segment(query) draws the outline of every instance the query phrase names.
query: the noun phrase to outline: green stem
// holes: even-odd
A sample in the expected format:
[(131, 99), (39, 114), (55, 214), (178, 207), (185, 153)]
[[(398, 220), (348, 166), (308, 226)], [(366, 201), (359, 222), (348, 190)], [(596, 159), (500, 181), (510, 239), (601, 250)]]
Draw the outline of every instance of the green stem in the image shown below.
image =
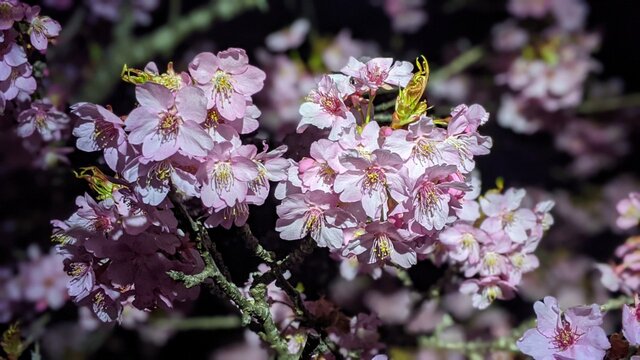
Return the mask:
[(588, 114), (611, 111), (624, 108), (629, 108), (640, 107), (640, 94), (636, 93), (634, 94), (630, 94), (607, 98), (592, 99), (584, 102), (577, 108), (578, 112), (582, 114)]
[(127, 64), (131, 66), (137, 66), (160, 55), (169, 56), (177, 46), (193, 33), (207, 29), (217, 20), (227, 20), (247, 10), (258, 8), (264, 9), (267, 5), (265, 0), (236, 0), (234, 1), (213, 1), (208, 5), (195, 9), (188, 14), (155, 30), (151, 33), (138, 38), (132, 38), (130, 33), (115, 38), (115, 42), (107, 48), (101, 59), (93, 68), (93, 75), (77, 96), (76, 101), (100, 102), (110, 94), (112, 88), (116, 85), (120, 78), (120, 74), (123, 64)]
[(480, 45), (468, 49), (461, 54), (445, 66), (436, 71), (431, 74), (431, 79), (435, 81), (444, 80), (460, 73), (480, 61), (485, 54), (484, 48)]
[(153, 327), (169, 328), (180, 331), (197, 330), (218, 330), (233, 329), (241, 327), (242, 323), (240, 318), (231, 314), (230, 316), (195, 317), (180, 319), (182, 318), (166, 318), (150, 322)]

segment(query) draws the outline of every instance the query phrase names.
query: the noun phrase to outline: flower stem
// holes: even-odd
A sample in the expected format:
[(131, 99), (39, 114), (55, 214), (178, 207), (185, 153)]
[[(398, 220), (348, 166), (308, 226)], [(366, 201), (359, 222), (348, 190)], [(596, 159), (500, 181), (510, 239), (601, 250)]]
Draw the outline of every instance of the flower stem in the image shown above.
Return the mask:
[(577, 109), (580, 114), (590, 114), (611, 111), (626, 108), (632, 108), (636, 107), (640, 108), (640, 93), (636, 93), (634, 94), (630, 94), (614, 97), (594, 99), (583, 102)]
[(183, 318), (166, 318), (150, 322), (153, 327), (169, 328), (175, 330), (181, 331), (196, 330), (215, 330), (234, 329), (242, 326), (241, 319), (237, 316), (232, 315), (228, 316), (197, 317)]

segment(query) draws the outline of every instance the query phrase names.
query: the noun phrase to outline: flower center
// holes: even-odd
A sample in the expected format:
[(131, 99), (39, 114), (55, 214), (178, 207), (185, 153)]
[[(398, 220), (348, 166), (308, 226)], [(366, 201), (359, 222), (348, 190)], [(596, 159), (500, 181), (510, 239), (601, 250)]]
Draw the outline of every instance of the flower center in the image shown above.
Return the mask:
[(414, 149), (414, 153), (422, 160), (432, 159), (435, 155), (437, 151), (436, 142), (430, 140), (425, 138), (421, 138), (417, 143)]
[(470, 233), (464, 233), (462, 237), (462, 245), (464, 248), (468, 248), (472, 247), (475, 243), (476, 242), (474, 236)]
[(92, 135), (94, 140), (99, 146), (103, 147), (107, 147), (110, 141), (116, 138), (117, 134), (116, 130), (111, 123), (104, 121), (95, 121), (94, 131)]
[(228, 98), (233, 90), (233, 86), (229, 74), (221, 70), (217, 70), (213, 77), (211, 81), (212, 81), (214, 88), (215, 92), (222, 94), (226, 98)]
[(570, 324), (566, 320), (562, 319), (562, 324), (557, 327), (555, 331), (555, 334), (551, 342), (556, 349), (563, 351), (573, 345), (583, 334), (578, 334), (576, 330), (571, 329)]
[(172, 138), (176, 136), (178, 132), (180, 123), (181, 122), (181, 118), (174, 114), (170, 113), (166, 113), (160, 122), (159, 127), (159, 131), (163, 136), (164, 140)]
[[(390, 240), (386, 234), (377, 234), (373, 242), (372, 254), (375, 259), (380, 260), (384, 260), (390, 257), (392, 248), (390, 242)], [(371, 261), (372, 263), (377, 261)]]
[(415, 199), (419, 210), (423, 213), (432, 216), (437, 212), (441, 212), (443, 210), (439, 200), (440, 191), (439, 191), (434, 183), (430, 181), (425, 181), (420, 186), (416, 194)]
[(155, 165), (154, 166), (151, 171), (151, 174), (150, 178), (154, 178), (158, 180), (163, 182), (169, 179), (171, 175), (172, 171), (172, 168), (169, 162), (165, 161), (161, 161)]
[(315, 208), (310, 209), (305, 215), (305, 222), (302, 231), (303, 235), (307, 233), (311, 234), (312, 238), (317, 238), (322, 227), (322, 210)]
[(329, 95), (321, 95), (320, 100), (319, 98), (319, 103), (327, 113), (336, 114), (341, 113), (341, 110), (340, 101), (336, 98)]
[(223, 189), (229, 191), (233, 185), (234, 181), (231, 164), (228, 162), (219, 162), (214, 168), (212, 173), (212, 177), (215, 188), (219, 191)]
[(368, 69), (367, 80), (372, 83), (378, 85), (382, 85), (387, 77), (388, 76), (388, 72), (383, 70), (378, 66), (371, 66), (373, 67), (368, 67)]
[(379, 190), (386, 185), (386, 178), (384, 172), (379, 167), (375, 166), (369, 166), (366, 170), (362, 186), (364, 190), (368, 191)]

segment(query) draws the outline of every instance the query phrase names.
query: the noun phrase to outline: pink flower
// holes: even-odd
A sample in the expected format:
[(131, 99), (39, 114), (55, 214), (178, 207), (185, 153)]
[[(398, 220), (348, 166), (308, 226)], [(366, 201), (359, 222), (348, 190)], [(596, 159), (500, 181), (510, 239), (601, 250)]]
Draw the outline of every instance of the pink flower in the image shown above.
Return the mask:
[[(456, 170), (456, 166), (435, 166), (425, 170), (423, 175), (416, 179), (411, 191), (411, 195), (409, 199), (409, 205), (412, 209), (411, 214), (413, 219), (427, 230), (442, 230), (446, 224), (453, 221), (455, 217), (451, 216), (454, 208), (459, 208), (459, 204), (458, 200), (464, 195), (464, 192), (471, 190), (468, 186), (452, 177)], [(458, 192), (458, 198), (451, 195), (456, 189)]]
[(59, 111), (52, 105), (41, 100), (37, 100), (32, 103), (30, 108), (22, 111), (18, 117), (19, 124), (17, 132), (20, 137), (27, 137), (32, 135), (36, 130), (44, 141), (54, 141), (61, 140), (63, 131), (68, 128), (69, 118), (65, 113)]
[(69, 279), (63, 268), (62, 257), (54, 253), (46, 255), (42, 255), (37, 247), (33, 246), (28, 249), (30, 261), (20, 264), (20, 268), (19, 279), (24, 296), (24, 300), (34, 303), (37, 311), (42, 311), (48, 308), (56, 310), (60, 308), (65, 304), (69, 297), (66, 290)]
[(200, 162), (194, 159), (188, 158), (179, 154), (176, 154), (162, 161), (150, 161), (142, 157), (139, 157), (130, 162), (125, 168), (123, 172), (123, 177), (132, 183), (136, 184), (136, 191), (141, 197), (144, 203), (155, 206), (160, 204), (166, 197), (172, 185), (179, 191), (188, 197), (199, 196), (199, 187), (195, 175), (196, 169), (200, 166)]
[(303, 194), (295, 194), (285, 198), (277, 208), (279, 218), (276, 223), (276, 230), (280, 233), (280, 237), (285, 240), (295, 240), (304, 238), (308, 234), (317, 242), (319, 247), (328, 247), (332, 249), (338, 249), (342, 247), (344, 240), (342, 228), (355, 226), (356, 222), (349, 213), (338, 207), (338, 199), (337, 195), (325, 193), (321, 191), (310, 191)]
[(0, 92), (3, 97), (4, 95), (5, 100), (12, 100), (17, 98), (23, 100), (29, 97), (35, 92), (37, 85), (36, 81), (32, 73), (32, 66), (28, 63), (23, 63), (23, 64), (13, 67), (7, 72), (2, 71), (0, 74)]
[(71, 108), (71, 113), (78, 117), (79, 121), (73, 131), (73, 135), (77, 137), (76, 147), (82, 151), (91, 152), (100, 150), (104, 150), (104, 159), (112, 170), (116, 171), (118, 162), (122, 155), (126, 155), (128, 143), (124, 129), (124, 121), (109, 110), (99, 105), (88, 103), (76, 103)]
[(515, 295), (515, 290), (513, 286), (506, 281), (494, 276), (490, 276), (479, 280), (475, 279), (467, 280), (460, 285), (460, 292), (468, 295), (472, 295), (472, 302), (474, 307), (481, 310), (487, 308), (495, 299), (512, 299)]
[(338, 143), (325, 139), (321, 139), (311, 144), (310, 151), (311, 158), (303, 158), (300, 162), (299, 166), (300, 174), (300, 179), (303, 185), (311, 190), (321, 190), (328, 193), (332, 191), (333, 184), (337, 173), (343, 171), (344, 167), (339, 163), (339, 155), (344, 151)]
[(354, 77), (359, 87), (364, 91), (369, 90), (375, 93), (378, 88), (390, 85), (403, 87), (407, 85), (412, 76), (413, 64), (403, 61), (397, 61), (394, 63), (392, 58), (375, 58), (370, 60), (365, 64), (352, 57), (351, 56), (348, 63), (341, 71), (345, 74)]
[(39, 16), (40, 8), (39, 6), (34, 6), (27, 9), (25, 14), (26, 20), (29, 24), (29, 28), (27, 32), (29, 34), (31, 43), (34, 47), (42, 52), (45, 52), (47, 48), (49, 40), (58, 36), (61, 30), (60, 24), (56, 21), (46, 16)]
[(364, 235), (359, 236), (349, 244), (343, 255), (354, 254), (358, 257), (358, 261), (363, 264), (370, 264), (382, 265), (391, 262), (404, 268), (408, 268), (417, 263), (417, 256), (411, 241), (407, 241), (405, 236), (401, 235), (394, 225), (388, 222), (383, 222), (375, 221), (366, 225), (364, 229)]
[(474, 156), (488, 154), (492, 145), (492, 139), (487, 136), (482, 136), (477, 133), (478, 127), (485, 124), (489, 118), (489, 113), (481, 106), (476, 104), (469, 106), (463, 104), (454, 108), (451, 113), (452, 117), (447, 127), (447, 137), (442, 147), (442, 156), (447, 164), (457, 165), (459, 171), (466, 173), (472, 171), (475, 167)]
[(216, 108), (221, 115), (227, 119), (244, 118), (247, 107), (246, 99), (262, 89), (266, 75), (263, 71), (254, 66), (248, 65), (248, 58), (244, 49), (230, 48), (215, 55), (208, 52), (198, 54), (189, 65), (189, 70), (193, 78), (205, 92), (208, 102), (207, 108)]
[(270, 34), (266, 37), (265, 42), (268, 49), (275, 52), (280, 52), (299, 47), (304, 41), (310, 29), (310, 24), (309, 20), (302, 18), (295, 20), (288, 28)]
[(489, 233), (493, 233), (504, 230), (509, 237), (515, 242), (521, 243), (525, 241), (528, 237), (527, 231), (531, 230), (536, 225), (536, 216), (530, 209), (519, 209), (520, 204), (526, 193), (523, 189), (508, 189), (505, 194), (493, 193), (486, 194), (480, 201), (481, 209), (488, 217), (483, 221), (481, 228)]
[(136, 87), (136, 97), (141, 106), (133, 110), (125, 121), (126, 128), (130, 133), (128, 139), (131, 144), (142, 144), (142, 153), (146, 158), (158, 161), (163, 160), (179, 151), (189, 156), (205, 156), (213, 147), (213, 141), (199, 124), (205, 121), (206, 112), (205, 101), (202, 91), (194, 87), (185, 87), (177, 91), (175, 98), (170, 90), (163, 86), (153, 83), (147, 83)]
[(414, 173), (420, 173), (429, 167), (436, 165), (445, 164), (442, 154), (443, 143), (446, 137), (446, 130), (434, 126), (431, 118), (423, 117), (420, 120), (409, 125), (407, 130), (402, 129), (394, 130), (391, 135), (387, 136), (384, 141), (383, 148), (397, 154), (404, 160), (408, 160), (411, 164), (410, 168), (415, 169)]
[(287, 179), (287, 174), (290, 163), (288, 159), (282, 157), (287, 150), (287, 146), (282, 145), (272, 151), (268, 151), (268, 147), (265, 141), (263, 151), (257, 154), (253, 157), (253, 161), (256, 165), (258, 170), (258, 175), (248, 184), (250, 192), (247, 198), (248, 202), (254, 205), (263, 205), (269, 194), (270, 186), (270, 182), (280, 182)]
[(454, 260), (461, 263), (477, 264), (480, 260), (480, 245), (489, 243), (490, 238), (484, 231), (463, 223), (457, 223), (446, 229), (439, 234), (439, 241), (446, 246), (449, 251), (449, 256)]
[(606, 352), (611, 346), (604, 331), (601, 326), (603, 316), (598, 305), (572, 307), (564, 312), (559, 309), (556, 298), (548, 296), (544, 298), (544, 302), (538, 301), (533, 305), (537, 316), (537, 323), (536, 328), (527, 330), (522, 338), (518, 340), (517, 345), (521, 351), (537, 360), (552, 360), (560, 358), (581, 359), (603, 359)]
[(207, 155), (205, 163), (201, 166), (196, 176), (201, 184), (201, 198), (204, 205), (208, 207), (212, 207), (216, 209), (221, 209), (225, 207), (232, 207), (238, 202), (243, 202), (246, 198), (249, 187), (249, 183), (258, 177), (259, 174), (257, 165), (250, 159), (255, 156), (256, 150), (254, 146), (242, 145), (235, 145), (230, 142), (223, 142), (216, 145), (211, 152)]
[[(312, 90), (307, 97), (307, 101), (302, 104), (299, 111), (302, 116), (297, 128), (298, 133), (303, 132), (307, 127), (311, 125), (321, 129), (332, 128), (332, 134), (335, 133), (334, 129), (339, 130), (343, 128), (352, 126), (355, 122), (355, 118), (347, 107), (342, 99), (343, 95), (332, 77), (324, 75), (321, 79), (316, 90)], [(329, 139), (333, 140), (337, 139), (337, 136), (330, 136)]]
[(334, 186), (335, 192), (340, 194), (340, 201), (350, 203), (361, 202), (367, 216), (377, 220), (388, 213), (388, 195), (390, 187), (401, 186), (398, 171), (402, 165), (401, 157), (384, 150), (375, 150), (368, 158), (359, 157), (355, 151), (342, 158), (341, 163), (348, 170), (336, 176)]
[(628, 229), (637, 226), (640, 221), (640, 192), (634, 192), (629, 194), (627, 198), (625, 198), (619, 201), (616, 207), (617, 210), (620, 215), (616, 221), (617, 226), (623, 229)]

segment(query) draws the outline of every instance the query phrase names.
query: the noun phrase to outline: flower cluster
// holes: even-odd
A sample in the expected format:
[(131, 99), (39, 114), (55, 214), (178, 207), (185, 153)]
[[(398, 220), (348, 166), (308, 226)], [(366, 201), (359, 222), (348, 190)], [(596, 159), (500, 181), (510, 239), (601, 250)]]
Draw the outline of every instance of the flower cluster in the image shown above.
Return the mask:
[(52, 240), (57, 243), (58, 252), (64, 256), (64, 269), (71, 278), (68, 284), (69, 294), (76, 303), (89, 306), (99, 319), (106, 322), (118, 319), (125, 305), (130, 304), (141, 310), (148, 310), (156, 307), (171, 308), (174, 302), (195, 298), (199, 292), (197, 287), (189, 289), (171, 279), (166, 272), (173, 270), (194, 273), (202, 270), (204, 266), (199, 254), (188, 240), (187, 236), (177, 229), (177, 221), (172, 212), (168, 200), (156, 206), (144, 204), (140, 196), (125, 185), (113, 183), (102, 175), (85, 175), (103, 190), (102, 200), (98, 202), (87, 194), (76, 199), (77, 211), (64, 221), (52, 220), (54, 228)]
[[(256, 130), (260, 113), (250, 97), (262, 88), (265, 75), (260, 69), (249, 65), (245, 50), (232, 48), (215, 54), (199, 53), (189, 65), (189, 72), (175, 72), (170, 64), (166, 73), (160, 73), (152, 62), (143, 70), (125, 68), (122, 79), (136, 84), (136, 99), (139, 105), (125, 117), (118, 117), (108, 108), (89, 103), (74, 104), (71, 112), (79, 119), (73, 133), (77, 138), (77, 147), (84, 151), (102, 151), (106, 164), (119, 176), (117, 181), (87, 171), (84, 175), (99, 193), (101, 202), (96, 202), (87, 195), (78, 199), (79, 211), (68, 220), (56, 225), (64, 241), (62, 250), (68, 258), (68, 269), (77, 279), (70, 288), (75, 300), (91, 302), (102, 320), (115, 320), (119, 302), (131, 301), (139, 309), (148, 309), (158, 305), (167, 307), (174, 301), (192, 297), (194, 291), (188, 291), (165, 275), (170, 270), (193, 273), (203, 262), (178, 228), (167, 196), (172, 190), (187, 198), (199, 198), (209, 216), (204, 223), (209, 226), (241, 226), (248, 218), (248, 204), (262, 205), (269, 193), (269, 181), (278, 181), (284, 178), (289, 162), (281, 157), (287, 147), (260, 151), (253, 145), (243, 145), (239, 136)], [(130, 261), (139, 258), (140, 265)]]
[(527, 330), (524, 335), (517, 343), (518, 348), (527, 355), (531, 356), (536, 360), (556, 359), (560, 358), (583, 359), (603, 359), (611, 345), (602, 327), (603, 315), (598, 305), (572, 307), (565, 311), (561, 311), (555, 298), (549, 296), (544, 298), (544, 302), (539, 301), (534, 304), (537, 320), (536, 328)]
[(55, 310), (59, 309), (65, 304), (69, 297), (67, 293), (67, 285), (69, 278), (64, 270), (61, 256), (52, 251), (50, 254), (42, 254), (36, 245), (32, 245), (27, 249), (28, 260), (20, 263), (18, 267), (18, 273), (14, 275), (10, 268), (0, 268), (0, 322), (8, 322), (17, 308), (26, 303), (33, 307), (36, 311), (40, 312), (49, 308)]
[(36, 156), (35, 164), (47, 165), (58, 160), (67, 161), (63, 151), (53, 148), (48, 145), (66, 139), (70, 134), (70, 122), (68, 116), (58, 109), (61, 104), (54, 104), (47, 97), (32, 101), (32, 97), (37, 98), (38, 79), (44, 76), (45, 70), (42, 62), (38, 60), (38, 54), (45, 54), (49, 44), (59, 35), (61, 28), (57, 22), (49, 17), (40, 15), (40, 7), (28, 5), (17, 0), (10, 0), (0, 3), (0, 113), (13, 123), (17, 119), (17, 127), (14, 131), (23, 139), (23, 147)]
[[(478, 128), (488, 120), (489, 114), (479, 105), (460, 105), (454, 108), (446, 119), (433, 119), (425, 115), (426, 103), (419, 101), (428, 75), (427, 61), (418, 64), (419, 70), (414, 76), (411, 64), (378, 57), (363, 63), (352, 58), (341, 74), (325, 75), (300, 107), (301, 120), (297, 131), (302, 132), (309, 127), (325, 129), (326, 137), (313, 142), (310, 147), (310, 156), (293, 163), (289, 169), (287, 181), (278, 185), (276, 196), (283, 200), (277, 209), (279, 218), (275, 226), (282, 239), (295, 240), (310, 236), (322, 247), (327, 247), (339, 257), (356, 259), (363, 271), (391, 263), (407, 269), (416, 263), (419, 258), (429, 258), (441, 265), (447, 258), (466, 264), (465, 274), (468, 278), (480, 273), (482, 280), (465, 284), (465, 290), (475, 286), (485, 300), (476, 302), (478, 307), (485, 307), (494, 298), (508, 298), (510, 289), (519, 283), (521, 274), (537, 267), (537, 259), (532, 255), (550, 218), (547, 214), (553, 203), (541, 203), (535, 211), (519, 208), (525, 191), (508, 190), (505, 195), (491, 194), (481, 200), (484, 220), (481, 228), (475, 229), (472, 224), (481, 217), (471, 182), (471, 172), (475, 167), (474, 156), (488, 154), (492, 139), (477, 133)], [(379, 89), (390, 89), (400, 86), (400, 90), (391, 126), (379, 127), (372, 103)]]
[(502, 193), (492, 190), (478, 200), (468, 199), (460, 213), (461, 220), (441, 233), (439, 239), (444, 256), (448, 256), (450, 262), (458, 264), (466, 277), (476, 277), (465, 281), (461, 287), (461, 291), (472, 295), (474, 306), (482, 309), (488, 307), (494, 299), (508, 299), (513, 297), (515, 288), (520, 282), (523, 274), (535, 270), (540, 264), (534, 253), (544, 233), (553, 223), (553, 219), (549, 213), (554, 204), (551, 200), (538, 203), (533, 209), (523, 208), (521, 204), (526, 194), (525, 190), (511, 188)]
[(517, 18), (542, 18), (551, 13), (554, 22), (542, 32), (526, 30), (515, 21), (511, 20), (494, 27), (494, 46), (504, 60), (501, 60), (506, 66), (496, 78), (497, 83), (508, 87), (512, 93), (503, 95), (502, 103), (498, 118), (500, 124), (519, 132), (533, 133), (546, 124), (546, 114), (577, 106), (583, 98), (584, 85), (588, 75), (599, 68), (591, 55), (599, 45), (599, 35), (585, 32), (584, 28), (587, 11), (587, 5), (580, 0), (541, 1), (515, 0), (508, 4), (509, 11)]

